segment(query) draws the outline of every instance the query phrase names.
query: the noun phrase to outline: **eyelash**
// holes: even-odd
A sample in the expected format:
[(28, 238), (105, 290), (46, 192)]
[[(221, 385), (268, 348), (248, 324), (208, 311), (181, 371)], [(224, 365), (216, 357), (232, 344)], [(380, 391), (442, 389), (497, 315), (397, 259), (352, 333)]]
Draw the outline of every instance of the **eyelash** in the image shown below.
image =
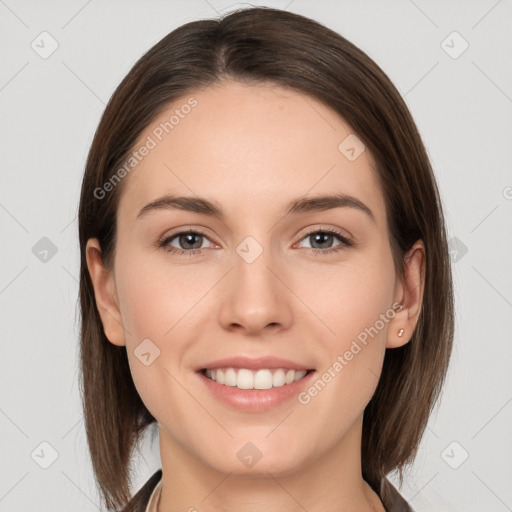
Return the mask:
[[(172, 240), (181, 235), (186, 235), (191, 234), (204, 236), (205, 238), (209, 238), (205, 233), (199, 230), (191, 230), (181, 231), (173, 234), (173, 235), (164, 237), (157, 242), (157, 246), (163, 249), (167, 252), (183, 256), (187, 255), (191, 256), (200, 254), (205, 249), (182, 250), (168, 245)], [(345, 248), (354, 246), (355, 244), (344, 236), (344, 235), (335, 229), (323, 230), (316, 229), (305, 234), (301, 239), (302, 240), (313, 234), (321, 233), (322, 234), (333, 235), (342, 243), (334, 248), (326, 249), (319, 249), (311, 248), (310, 251), (312, 251), (314, 255), (324, 255), (330, 253), (336, 252)]]

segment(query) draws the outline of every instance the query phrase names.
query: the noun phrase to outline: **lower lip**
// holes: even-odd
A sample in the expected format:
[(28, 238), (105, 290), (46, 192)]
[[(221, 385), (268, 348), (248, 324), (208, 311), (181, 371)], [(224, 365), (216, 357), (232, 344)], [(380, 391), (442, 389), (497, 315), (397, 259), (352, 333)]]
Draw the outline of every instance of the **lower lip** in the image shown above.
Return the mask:
[(220, 400), (232, 407), (249, 412), (260, 412), (272, 409), (297, 396), (302, 389), (308, 385), (316, 372), (312, 371), (302, 378), (290, 384), (261, 390), (251, 389), (247, 390), (241, 389), (235, 386), (229, 386), (221, 384), (207, 377), (201, 372), (197, 373), (210, 392)]

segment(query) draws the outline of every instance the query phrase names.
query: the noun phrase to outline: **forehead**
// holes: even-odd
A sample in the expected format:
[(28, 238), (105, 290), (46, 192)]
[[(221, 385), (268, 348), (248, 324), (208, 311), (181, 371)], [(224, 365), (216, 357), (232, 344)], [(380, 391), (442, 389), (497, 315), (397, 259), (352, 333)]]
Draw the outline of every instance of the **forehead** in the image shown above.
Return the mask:
[(141, 135), (134, 148), (149, 147), (127, 176), (119, 207), (119, 216), (134, 222), (140, 209), (149, 202), (168, 193), (195, 195), (220, 203), (227, 216), (244, 213), (251, 215), (260, 210), (265, 213), (278, 210), (291, 200), (301, 196), (340, 192), (352, 195), (369, 205), (378, 218), (384, 215), (384, 203), (372, 157), (355, 135), (348, 124), (335, 112), (316, 99), (294, 90), (274, 85), (243, 85), (236, 82), (209, 87), (183, 96), (159, 114)]

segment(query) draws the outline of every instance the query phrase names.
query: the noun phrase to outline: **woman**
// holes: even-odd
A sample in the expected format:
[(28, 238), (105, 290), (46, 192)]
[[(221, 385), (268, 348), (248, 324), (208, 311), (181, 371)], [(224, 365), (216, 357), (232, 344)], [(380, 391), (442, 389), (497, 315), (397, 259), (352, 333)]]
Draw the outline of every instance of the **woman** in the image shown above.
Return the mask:
[[(79, 210), (82, 392), (88, 442), (96, 478), (107, 508), (129, 510), (359, 511), (412, 510), (385, 476), (412, 461), (446, 374), (453, 339), (453, 299), (451, 274), (441, 202), (428, 157), (408, 109), (387, 76), (367, 55), (337, 33), (301, 15), (268, 8), (249, 8), (215, 20), (196, 21), (177, 28), (148, 51), (133, 67), (112, 96), (94, 137), (83, 180)], [(146, 426), (158, 423), (162, 466), (134, 497), (130, 497), (130, 457)]]

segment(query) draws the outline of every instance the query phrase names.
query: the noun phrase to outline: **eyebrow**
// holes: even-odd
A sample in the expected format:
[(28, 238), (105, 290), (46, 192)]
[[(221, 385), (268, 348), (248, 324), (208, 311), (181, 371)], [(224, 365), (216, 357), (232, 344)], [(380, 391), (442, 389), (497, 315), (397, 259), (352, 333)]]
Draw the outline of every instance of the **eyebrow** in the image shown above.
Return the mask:
[[(284, 215), (322, 211), (338, 208), (353, 208), (363, 212), (376, 224), (376, 219), (372, 211), (368, 206), (358, 199), (352, 196), (344, 194), (336, 194), (332, 195), (325, 195), (306, 198), (299, 198), (292, 201), (287, 205)], [(221, 219), (225, 219), (225, 215), (220, 206), (206, 199), (198, 197), (193, 197), (177, 196), (169, 194), (153, 201), (144, 206), (138, 213), (137, 218), (138, 219), (153, 211), (178, 209), (207, 215)]]

